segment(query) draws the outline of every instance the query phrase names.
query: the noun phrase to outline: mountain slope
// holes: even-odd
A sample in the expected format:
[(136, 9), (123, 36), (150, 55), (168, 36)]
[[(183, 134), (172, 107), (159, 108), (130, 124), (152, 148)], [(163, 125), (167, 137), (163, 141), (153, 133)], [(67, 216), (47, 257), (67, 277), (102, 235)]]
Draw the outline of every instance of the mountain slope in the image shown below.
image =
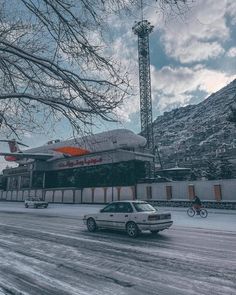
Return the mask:
[(173, 110), (164, 114), (156, 119), (153, 124), (155, 143), (158, 147), (165, 168), (173, 167), (177, 165), (187, 167), (200, 167), (204, 166), (207, 160), (218, 160), (223, 157), (229, 159), (232, 163), (236, 158), (236, 126), (226, 120), (230, 112), (230, 107), (236, 100), (236, 79), (229, 84), (200, 103), (196, 105), (191, 105)]

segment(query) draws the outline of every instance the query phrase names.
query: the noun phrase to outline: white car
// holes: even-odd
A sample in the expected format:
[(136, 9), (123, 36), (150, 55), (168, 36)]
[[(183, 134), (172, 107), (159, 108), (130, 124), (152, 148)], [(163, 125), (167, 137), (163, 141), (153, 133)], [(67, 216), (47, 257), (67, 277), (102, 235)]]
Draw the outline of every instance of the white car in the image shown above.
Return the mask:
[(148, 230), (155, 234), (162, 230), (167, 229), (173, 224), (170, 213), (160, 213), (151, 205), (144, 201), (117, 201), (109, 204), (102, 209), (101, 209), (99, 213), (85, 215), (83, 219), (84, 223), (87, 227), (90, 232), (93, 232), (101, 228), (113, 229), (122, 230), (126, 231), (130, 237), (136, 237), (143, 230)]
[(46, 202), (42, 200), (40, 199), (42, 198), (37, 197), (33, 197), (29, 196), (31, 197), (26, 198), (24, 204), (25, 202), (25, 207), (27, 208), (31, 207), (36, 208), (47, 208), (48, 206), (48, 202)]

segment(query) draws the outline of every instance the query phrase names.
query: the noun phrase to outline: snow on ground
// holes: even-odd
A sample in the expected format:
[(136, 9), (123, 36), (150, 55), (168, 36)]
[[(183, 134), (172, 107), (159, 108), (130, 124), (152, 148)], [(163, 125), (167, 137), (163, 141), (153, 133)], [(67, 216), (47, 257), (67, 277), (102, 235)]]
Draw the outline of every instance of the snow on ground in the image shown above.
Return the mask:
[[(187, 208), (163, 207), (159, 207), (158, 210), (161, 211), (171, 211), (173, 221), (175, 226), (179, 226), (208, 229), (230, 231), (236, 232), (236, 210), (212, 209), (208, 209), (208, 218), (202, 218), (199, 216), (190, 217), (186, 214)], [(98, 212), (105, 205), (83, 204), (49, 204), (49, 207), (46, 209), (34, 209), (30, 208), (26, 209), (23, 202), (0, 202), (0, 212), (20, 212), (24, 213), (27, 212), (31, 214), (42, 214), (56, 216), (64, 216), (82, 219), (85, 214)]]
[[(209, 209), (206, 210), (208, 210), (208, 214), (207, 218), (203, 218), (199, 216), (190, 217), (186, 214), (187, 208), (165, 208), (167, 211), (171, 211), (173, 220), (174, 220), (175, 225), (180, 226), (199, 228), (208, 229), (218, 230), (231, 231), (235, 232), (236, 230), (236, 210)], [(160, 210), (163, 210), (163, 208), (160, 208)]]
[(171, 210), (175, 225), (155, 236), (145, 232), (136, 239), (131, 239), (124, 233), (103, 230), (93, 233), (88, 232), (82, 221), (82, 216), (87, 213), (98, 211), (103, 205), (80, 205), (52, 204), (46, 209), (25, 209), (23, 203), (0, 202), (0, 295), (126, 295), (236, 295), (236, 252), (235, 213), (224, 210), (209, 210), (208, 219), (202, 219), (198, 217), (191, 218), (186, 215), (186, 208), (160, 208), (164, 211)]

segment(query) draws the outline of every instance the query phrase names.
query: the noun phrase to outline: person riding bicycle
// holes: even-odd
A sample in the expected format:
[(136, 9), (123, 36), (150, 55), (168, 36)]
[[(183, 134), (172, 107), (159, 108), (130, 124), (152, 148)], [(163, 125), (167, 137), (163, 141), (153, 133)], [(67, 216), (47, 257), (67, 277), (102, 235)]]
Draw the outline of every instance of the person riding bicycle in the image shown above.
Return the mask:
[(200, 215), (200, 209), (202, 206), (202, 204), (200, 198), (197, 196), (195, 196), (193, 200), (193, 206), (197, 213), (197, 215)]

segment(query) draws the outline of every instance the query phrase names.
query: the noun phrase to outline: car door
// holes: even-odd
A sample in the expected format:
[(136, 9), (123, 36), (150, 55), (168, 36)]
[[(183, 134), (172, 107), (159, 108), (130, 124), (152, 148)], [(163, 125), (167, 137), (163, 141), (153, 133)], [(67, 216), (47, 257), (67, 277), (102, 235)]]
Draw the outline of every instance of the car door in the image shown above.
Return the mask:
[(97, 217), (97, 219), (96, 221), (99, 227), (106, 228), (113, 228), (113, 221), (114, 213), (116, 210), (116, 205), (115, 203), (111, 203), (101, 210)]
[(120, 229), (118, 230), (123, 230), (127, 227), (126, 226), (127, 221), (129, 221), (131, 217), (131, 215), (133, 211), (131, 204), (128, 202), (118, 202), (116, 205), (115, 211), (113, 214), (113, 228)]

